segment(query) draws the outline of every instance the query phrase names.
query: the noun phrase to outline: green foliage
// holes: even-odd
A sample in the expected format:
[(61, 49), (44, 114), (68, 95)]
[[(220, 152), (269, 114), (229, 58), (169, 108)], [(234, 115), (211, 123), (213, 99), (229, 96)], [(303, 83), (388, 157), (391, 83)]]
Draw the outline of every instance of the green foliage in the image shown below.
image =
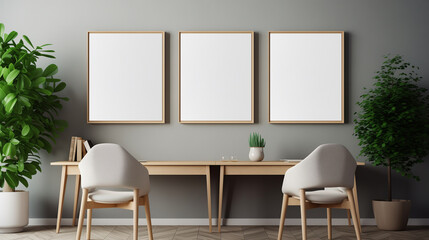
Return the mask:
[(265, 143), (266, 143), (264, 139), (262, 138), (260, 134), (256, 133), (251, 133), (249, 139), (249, 146), (252, 147), (265, 147)]
[(375, 77), (374, 88), (361, 96), (361, 102), (356, 103), (361, 107), (361, 112), (355, 114), (355, 131), (354, 135), (360, 140), (359, 144), (362, 148), (360, 155), (366, 156), (373, 165), (389, 166), (389, 158), (391, 168), (404, 176), (411, 177), (419, 181), (419, 176), (412, 175), (411, 169), (415, 164), (423, 162), (423, 158), (429, 153), (429, 98), (426, 93), (427, 89), (417, 86), (416, 83), (422, 78), (415, 72), (418, 68), (403, 60), (402, 56), (396, 56), (392, 57), (386, 56), (383, 64)]
[(0, 22), (0, 149), (1, 153), (0, 162), (0, 188), (6, 182), (14, 190), (21, 182), (25, 187), (29, 187), (26, 178), (31, 179), (36, 173), (41, 171), (41, 163), (38, 151), (42, 149), (51, 152), (51, 142), (55, 143), (55, 138), (67, 125), (67, 121), (55, 120), (62, 106), (61, 102), (69, 99), (56, 96), (56, 93), (64, 89), (65, 85), (61, 80), (52, 77), (59, 70), (53, 63), (44, 70), (35, 66), (39, 57), (56, 58), (45, 53), (52, 53), (52, 50), (44, 50), (45, 45), (35, 47), (27, 36), (23, 36), (24, 41), (16, 39), (18, 33), (13, 31), (8, 34), (4, 32), (4, 25)]

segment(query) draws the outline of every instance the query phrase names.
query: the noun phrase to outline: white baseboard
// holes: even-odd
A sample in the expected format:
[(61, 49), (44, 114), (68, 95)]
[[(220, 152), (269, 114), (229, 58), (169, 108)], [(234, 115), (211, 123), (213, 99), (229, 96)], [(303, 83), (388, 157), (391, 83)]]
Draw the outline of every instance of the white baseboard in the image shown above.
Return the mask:
[[(231, 218), (227, 219), (224, 219), (223, 224), (233, 226), (275, 226), (279, 224), (279, 219), (275, 218)], [(208, 225), (208, 219), (204, 218), (152, 218), (152, 225), (156, 225), (160, 226), (164, 225), (177, 226), (188, 226), (186, 225), (203, 226)], [(94, 225), (132, 225), (132, 218), (93, 218), (92, 223)], [(48, 225), (56, 225), (56, 218), (29, 218), (29, 225), (33, 226)], [(410, 218), (408, 222), (408, 226), (424, 226), (429, 225), (429, 218)], [(307, 225), (326, 225), (326, 219), (322, 218), (307, 218)], [(294, 226), (301, 225), (301, 220), (298, 218), (290, 218), (285, 220), (285, 225), (289, 225)], [(332, 221), (333, 225), (347, 225), (348, 221), (347, 218), (333, 218)], [(375, 225), (375, 219), (371, 218), (361, 218), (361, 225)], [(69, 218), (62, 218), (62, 224), (63, 226), (71, 225), (73, 219)], [(146, 218), (139, 218), (139, 225), (146, 225)], [(216, 226), (216, 219), (212, 219), (212, 224)]]

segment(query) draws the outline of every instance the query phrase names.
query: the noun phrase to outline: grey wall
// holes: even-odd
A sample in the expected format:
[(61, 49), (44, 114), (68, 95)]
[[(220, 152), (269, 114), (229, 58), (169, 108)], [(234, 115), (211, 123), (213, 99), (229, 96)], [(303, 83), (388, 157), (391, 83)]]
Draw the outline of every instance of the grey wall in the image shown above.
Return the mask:
[[(56, 217), (60, 175), (60, 168), (48, 165), (53, 161), (67, 159), (69, 139), (73, 135), (82, 136), (97, 142), (114, 142), (122, 145), (139, 159), (160, 160), (218, 160), (223, 155), (234, 155), (241, 159), (247, 159), (248, 150), (247, 141), (248, 134), (253, 131), (260, 132), (267, 139), (266, 159), (293, 158), (303, 158), (320, 144), (330, 142), (344, 143), (356, 157), (360, 150), (353, 134), (352, 113), (358, 110), (355, 103), (363, 92), (363, 88), (371, 85), (374, 73), (380, 65), (383, 55), (389, 53), (403, 54), (412, 63), (421, 67), (422, 85), (429, 88), (429, 49), (427, 45), (429, 34), (428, 21), (429, 1), (355, 0), (282, 0), (273, 1), (239, 0), (159, 0), (155, 1), (131, 0), (126, 1), (112, 0), (46, 0), (42, 1), (26, 0), (0, 0), (0, 22), (4, 22), (8, 31), (15, 30), (30, 37), (36, 44), (53, 43), (57, 58), (55, 62), (60, 68), (58, 76), (68, 84), (64, 94), (71, 99), (64, 107), (60, 117), (68, 120), (70, 126), (61, 136), (51, 156), (43, 152), (43, 172), (35, 176), (30, 183), (30, 216), (34, 218)], [(86, 32), (93, 30), (162, 30), (167, 32), (166, 43), (167, 123), (160, 125), (87, 125), (86, 117)], [(346, 124), (268, 124), (267, 33), (271, 30), (346, 30)], [(256, 123), (235, 125), (207, 124), (178, 124), (178, 34), (179, 30), (255, 30), (255, 79), (256, 83), (255, 96)], [(281, 201), (281, 187), (282, 177), (256, 177), (228, 177), (226, 181), (226, 216), (232, 218), (275, 218), (279, 216)], [(203, 218), (207, 216), (206, 207), (205, 181), (203, 177), (167, 177), (157, 176), (151, 178), (152, 189), (151, 196), (152, 214), (154, 218)], [(427, 189), (429, 165), (428, 161), (415, 168), (415, 173), (423, 177), (420, 183), (394, 175), (394, 198), (410, 198), (413, 202), (411, 218), (429, 218)], [(357, 175), (359, 198), (362, 217), (372, 217), (371, 199), (385, 197), (385, 169), (366, 166), (358, 168)], [(74, 179), (70, 177), (66, 199), (64, 217), (71, 217)], [(94, 213), (94, 217), (130, 217), (129, 213), (118, 210), (100, 210)], [(216, 211), (218, 169), (213, 168), (213, 210)], [(290, 209), (287, 217), (299, 217), (299, 209)], [(324, 217), (324, 211), (310, 211), (310, 217)], [(344, 212), (336, 212), (338, 217), (345, 217)], [(46, 65), (49, 61), (43, 60), (39, 64)]]

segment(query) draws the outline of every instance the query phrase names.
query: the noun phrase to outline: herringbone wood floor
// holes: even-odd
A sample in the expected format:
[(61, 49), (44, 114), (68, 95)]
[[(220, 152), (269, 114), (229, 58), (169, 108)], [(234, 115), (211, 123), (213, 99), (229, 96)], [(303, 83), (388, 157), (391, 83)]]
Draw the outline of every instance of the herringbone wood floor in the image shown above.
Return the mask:
[[(154, 240), (210, 240), (214, 239), (237, 240), (266, 240), (276, 239), (278, 227), (272, 226), (251, 226), (247, 227), (233, 226), (224, 226), (221, 233), (214, 232), (209, 234), (207, 226), (153, 226)], [(39, 240), (62, 239), (67, 240), (75, 239), (76, 235), (76, 227), (71, 227), (65, 226), (61, 228), (61, 233), (56, 235), (54, 226), (35, 226), (26, 228), (25, 232), (13, 234), (0, 234), (0, 240)], [(363, 226), (362, 239), (379, 240), (429, 240), (429, 226), (421, 227), (410, 227), (405, 231), (380, 231), (374, 226)], [(93, 226), (91, 239), (120, 240), (132, 239), (132, 226)], [(356, 239), (353, 227), (343, 226), (333, 226), (333, 238), (341, 240)], [(327, 239), (327, 230), (325, 226), (308, 226), (308, 239), (311, 240)], [(300, 226), (285, 226), (285, 231), (282, 239), (289, 240), (301, 239), (301, 230)], [(139, 229), (139, 239), (144, 240), (148, 239), (146, 227), (142, 226)], [(81, 239), (85, 239), (85, 233), (86, 229), (84, 227)]]

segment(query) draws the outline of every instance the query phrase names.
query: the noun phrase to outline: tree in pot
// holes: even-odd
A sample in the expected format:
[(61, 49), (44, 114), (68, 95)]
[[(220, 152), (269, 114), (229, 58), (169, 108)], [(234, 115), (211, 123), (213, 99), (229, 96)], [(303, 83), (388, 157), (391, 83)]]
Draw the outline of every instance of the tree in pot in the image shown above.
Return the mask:
[(0, 22), (0, 150), (1, 154), (0, 161), (0, 187), (4, 189), (0, 194), (0, 232), (14, 232), (22, 230), (28, 223), (28, 191), (14, 191), (21, 184), (28, 188), (28, 180), (39, 171), (41, 162), (38, 153), (41, 149), (51, 152), (51, 142), (55, 142), (57, 135), (66, 127), (67, 122), (55, 119), (62, 106), (61, 102), (69, 99), (55, 95), (65, 88), (66, 84), (59, 79), (52, 77), (58, 70), (56, 65), (52, 64), (43, 69), (36, 66), (37, 61), (40, 57), (55, 58), (51, 54), (54, 50), (43, 50), (48, 44), (34, 47), (29, 38), (24, 35), (22, 40), (16, 40), (18, 33), (13, 31), (8, 34), (4, 32), (4, 25)]
[(374, 213), (378, 228), (386, 230), (403, 230), (407, 225), (410, 206), (410, 200), (392, 200), (392, 191), (391, 168), (403, 176), (419, 180), (419, 177), (414, 175), (411, 170), (415, 164), (423, 162), (423, 158), (429, 153), (429, 98), (426, 93), (427, 89), (417, 86), (418, 81), (422, 78), (415, 72), (418, 68), (403, 60), (400, 55), (391, 57), (387, 56), (380, 70), (376, 72), (374, 87), (361, 96), (361, 101), (357, 103), (361, 109), (360, 113), (355, 113), (355, 135), (360, 141), (361, 151), (360, 155), (365, 156), (374, 166), (387, 166), (387, 201), (373, 201)]

